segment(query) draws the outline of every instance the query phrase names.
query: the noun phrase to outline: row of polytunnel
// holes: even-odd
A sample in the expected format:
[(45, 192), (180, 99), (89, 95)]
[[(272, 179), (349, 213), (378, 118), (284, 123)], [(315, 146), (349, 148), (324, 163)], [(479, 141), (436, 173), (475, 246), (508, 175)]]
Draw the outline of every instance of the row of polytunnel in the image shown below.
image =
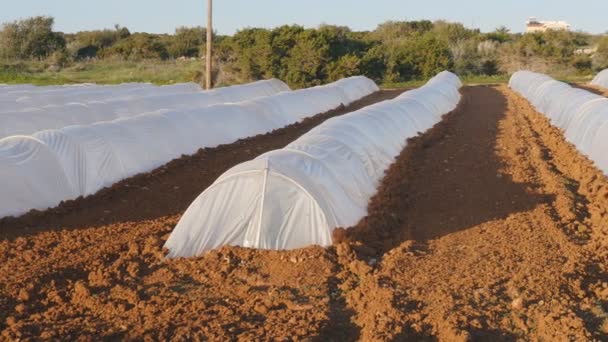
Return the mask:
[(345, 115), (328, 120), (282, 149), (270, 152), (232, 168), (221, 176), (190, 205), (166, 243), (170, 257), (190, 257), (223, 245), (235, 245), (266, 249), (292, 249), (314, 244), (324, 246), (331, 244), (333, 228), (353, 226), (366, 215), (368, 201), (374, 193), (385, 171), (404, 147), (408, 139), (428, 130), (459, 103), (461, 82), (455, 74), (444, 72), (431, 79), (425, 86), (404, 93), (395, 99), (379, 103)]
[(599, 86), (604, 88), (608, 88), (608, 69), (605, 69), (597, 74), (594, 78), (591, 83), (592, 85)]
[[(204, 147), (213, 147), (271, 131), (355, 101), (379, 89), (374, 82), (364, 77), (352, 77), (328, 85), (292, 91), (280, 80), (262, 81), (204, 92), (190, 83), (159, 87), (148, 84), (128, 84), (113, 86), (80, 85), (37, 88), (30, 86), (0, 86), (0, 104), (8, 104), (0, 113), (0, 138), (0, 187), (8, 196), (0, 196), (0, 217), (21, 214), (33, 209), (53, 207), (62, 201), (92, 194), (125, 178), (154, 169), (179, 156), (191, 154)], [(284, 148), (269, 152), (226, 171), (190, 205), (166, 243), (170, 257), (190, 257), (224, 245), (233, 245), (265, 249), (292, 249), (312, 245), (330, 246), (334, 228), (353, 226), (366, 215), (368, 202), (375, 192), (386, 170), (406, 145), (408, 139), (428, 130), (459, 104), (461, 81), (451, 72), (442, 72), (420, 88), (406, 92), (396, 98), (327, 120)], [(509, 86), (527, 99), (556, 126), (563, 130), (566, 138), (608, 175), (608, 99), (534, 72), (520, 71), (511, 76)], [(593, 85), (608, 87), (608, 72), (604, 71), (593, 80)], [(32, 105), (26, 109), (10, 109), (13, 104)]]
[[(250, 85), (238, 86), (223, 90), (236, 93), (243, 89), (243, 94), (222, 97), (225, 102), (246, 97), (251, 99), (236, 103), (225, 103), (188, 109), (166, 110), (113, 120), (40, 131), (28, 136), (11, 136), (0, 140), (0, 189), (11, 196), (0, 196), (0, 217), (22, 214), (32, 209), (44, 209), (58, 205), (62, 201), (92, 194), (125, 178), (154, 169), (182, 155), (191, 154), (204, 147), (213, 147), (274, 130), (299, 121), (307, 117), (346, 105), (378, 90), (374, 82), (364, 77), (353, 77), (326, 85), (294, 91), (285, 91), (281, 85), (271, 87), (273, 95), (260, 97), (260, 92), (250, 90), (256, 87), (264, 89), (278, 81), (257, 82)], [(219, 88), (214, 94), (223, 92)]]
[(199, 84), (191, 83), (183, 83), (161, 86), (156, 86), (146, 83), (126, 83), (115, 85), (100, 85), (90, 84), (38, 87), (25, 85), (21, 86), (10, 86), (0, 87), (0, 104), (2, 104), (3, 111), (16, 109), (60, 105), (68, 103), (76, 100), (80, 102), (99, 101), (116, 98), (133, 98), (161, 94), (181, 93), (190, 92), (199, 92), (202, 90)]
[[(63, 90), (61, 97), (56, 97), (54, 102), (46, 99), (41, 95), (32, 95), (33, 99), (41, 103), (29, 108), (17, 102), (15, 106), (20, 109), (9, 110), (10, 106), (4, 105), (0, 106), (0, 138), (16, 135), (28, 135), (44, 129), (57, 129), (72, 125), (83, 125), (98, 122), (131, 117), (148, 112), (164, 113), (162, 112), (190, 110), (227, 102), (239, 102), (254, 98), (268, 96), (282, 92), (291, 91), (285, 83), (276, 79), (272, 79), (239, 86), (226, 87), (204, 92), (196, 84), (181, 84), (158, 87), (148, 86), (141, 88), (130, 88), (126, 90), (121, 87), (115, 86), (108, 90), (101, 90), (102, 94), (95, 88), (87, 87), (83, 90), (77, 88), (72, 91)], [(97, 100), (91, 100), (92, 94), (87, 97), (83, 92), (93, 92)], [(134, 91), (145, 90), (144, 93)]]
[(579, 151), (593, 160), (598, 168), (608, 175), (608, 98), (577, 88), (556, 80), (546, 75), (527, 71), (521, 71), (516, 73), (511, 77), (509, 85), (511, 88), (530, 101), (537, 111), (547, 116), (552, 124), (562, 129), (567, 140), (576, 146)]

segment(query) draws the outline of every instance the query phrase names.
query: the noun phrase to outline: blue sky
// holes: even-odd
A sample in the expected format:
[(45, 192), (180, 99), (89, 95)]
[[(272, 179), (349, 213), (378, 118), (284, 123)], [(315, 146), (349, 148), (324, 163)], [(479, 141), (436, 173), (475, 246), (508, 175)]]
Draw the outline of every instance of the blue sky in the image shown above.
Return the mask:
[[(577, 30), (598, 33), (608, 32), (608, 0), (414, 0), (223, 0), (214, 0), (215, 29), (221, 34), (230, 34), (243, 27), (273, 27), (285, 24), (298, 24), (308, 27), (315, 27), (322, 23), (345, 25), (357, 30), (368, 30), (387, 20), (445, 19), (464, 23), (468, 27), (481, 28), (484, 33), (502, 25), (509, 27), (513, 32), (522, 32), (527, 17), (534, 16), (546, 20), (566, 20)], [(56, 18), (56, 30), (67, 32), (105, 28), (111, 28), (115, 24), (126, 26), (133, 32), (143, 31), (157, 33), (170, 33), (178, 26), (205, 25), (206, 0), (2, 0), (5, 4), (0, 12), (0, 23), (36, 15), (50, 15)]]

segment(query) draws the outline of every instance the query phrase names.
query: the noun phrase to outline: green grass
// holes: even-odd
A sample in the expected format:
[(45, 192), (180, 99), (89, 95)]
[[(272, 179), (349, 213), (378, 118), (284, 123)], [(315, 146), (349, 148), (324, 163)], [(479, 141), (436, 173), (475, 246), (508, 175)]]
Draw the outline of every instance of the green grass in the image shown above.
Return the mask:
[[(509, 81), (511, 75), (502, 74), (504, 75), (484, 76), (462, 76), (461, 78), (462, 82), (466, 85), (473, 85), (496, 84), (507, 84)], [(588, 83), (593, 79), (594, 75), (577, 75), (561, 74), (548, 74), (555, 79), (563, 82), (570, 83)]]
[(57, 71), (52, 70), (46, 62), (32, 62), (0, 63), (0, 83), (13, 84), (19, 84), (26, 83), (40, 85), (83, 83), (113, 84), (129, 82), (149, 82), (160, 85), (183, 82), (198, 81), (202, 74), (203, 66), (201, 61), (188, 61), (147, 61), (137, 62), (115, 61), (94, 61), (75, 64)]
[[(496, 75), (494, 76), (464, 76), (460, 77), (462, 81), (466, 85), (493, 84), (508, 83), (509, 77), (508, 75)], [(397, 83), (385, 83), (380, 86), (382, 89), (401, 88), (410, 88), (419, 87), (425, 84), (427, 80), (412, 80), (412, 81)]]
[(479, 76), (473, 75), (469, 75), (461, 77), (462, 82), (466, 85), (475, 85), (498, 84), (504, 84), (508, 83), (510, 75), (503, 74), (502, 75), (484, 76), (486, 75)]
[(414, 88), (422, 86), (426, 81), (422, 80), (412, 80), (407, 82), (391, 83), (384, 83), (379, 85), (381, 89), (386, 89), (407, 88)]
[(567, 75), (565, 76), (554, 76), (554, 78), (560, 81), (568, 83), (588, 83), (592, 80), (594, 76), (592, 75), (581, 76), (575, 75)]
[[(137, 62), (104, 60), (74, 63), (70, 66), (57, 71), (52, 69), (48, 62), (42, 61), (4, 62), (0, 61), (0, 84), (23, 84), (48, 85), (82, 83), (115, 84), (129, 82), (149, 82), (160, 85), (194, 81), (199, 83), (202, 79), (203, 62), (199, 60), (169, 61), (152, 60)], [(494, 84), (508, 84), (509, 75), (482, 76), (465, 75), (460, 78), (465, 85)], [(590, 81), (594, 75), (577, 76), (565, 74), (554, 74), (553, 77), (561, 81), (572, 83), (585, 83)], [(408, 82), (396, 83), (385, 83), (379, 86), (384, 89), (395, 88), (412, 88), (421, 86), (427, 81), (423, 80), (413, 80)]]
[[(495, 75), (491, 76), (481, 75), (469, 75), (461, 76), (460, 78), (464, 85), (478, 85), (501, 84), (508, 84), (511, 75), (501, 74), (503, 75)], [(551, 76), (560, 81), (568, 83), (588, 83), (593, 79), (594, 75), (570, 75), (556, 74)], [(400, 88), (410, 88), (422, 86), (427, 81), (421, 80), (415, 80), (411, 81), (398, 83), (386, 83), (379, 86), (383, 89)]]

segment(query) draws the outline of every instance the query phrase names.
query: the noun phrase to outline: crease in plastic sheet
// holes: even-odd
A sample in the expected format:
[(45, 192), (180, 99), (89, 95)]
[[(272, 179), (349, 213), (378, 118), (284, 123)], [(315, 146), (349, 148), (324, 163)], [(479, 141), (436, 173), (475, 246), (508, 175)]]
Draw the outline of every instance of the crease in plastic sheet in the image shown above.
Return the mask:
[[(521, 71), (514, 74), (510, 79), (509, 86), (515, 91), (530, 101), (537, 111), (548, 117), (553, 125), (563, 130), (565, 138), (574, 145), (580, 152), (589, 157), (604, 174), (608, 175), (608, 100), (604, 97), (585, 90), (574, 88), (565, 83), (557, 81), (548, 76), (528, 71)], [(608, 78), (608, 72), (601, 72), (594, 82)]]
[(62, 132), (56, 131), (42, 131), (33, 135), (33, 137), (44, 143), (55, 155), (64, 172), (66, 178), (72, 186), (75, 194), (86, 194), (87, 190), (87, 178), (86, 159), (83, 151), (80, 145), (74, 142), (72, 138)]
[(50, 97), (42, 91), (33, 91), (29, 101), (22, 100), (11, 100), (10, 94), (3, 96), (0, 89), (0, 138), (15, 135), (29, 135), (41, 130), (52, 129), (59, 129), (72, 125), (84, 125), (102, 121), (109, 121), (120, 118), (127, 118), (149, 112), (194, 110), (215, 104), (230, 102), (240, 102), (260, 97), (268, 96), (290, 91), (289, 87), (278, 79), (271, 79), (248, 84), (219, 88), (203, 92), (197, 84), (181, 84), (156, 87), (150, 86), (132, 89), (116, 89), (112, 86), (101, 86), (112, 90), (95, 91), (91, 90), (64, 90), (60, 96), (56, 95)]
[[(237, 103), (216, 104), (201, 108), (182, 110), (178, 109), (157, 111), (130, 117), (117, 117), (113, 120), (84, 125), (72, 125), (56, 130), (44, 130), (33, 134), (54, 157), (70, 187), (70, 191), (59, 191), (58, 199), (65, 200), (90, 195), (125, 178), (141, 173), (150, 171), (182, 155), (189, 155), (201, 148), (212, 147), (233, 142), (240, 139), (268, 132), (302, 120), (307, 117), (336, 108), (377, 91), (378, 87), (374, 82), (364, 77), (353, 77), (327, 85), (293, 91), (283, 91), (283, 82), (267, 81), (256, 82), (254, 86), (236, 86), (227, 91), (223, 88), (211, 91), (221, 100), (240, 99), (246, 95), (230, 96), (231, 92), (244, 88), (251, 99)], [(23, 214), (33, 208), (40, 209), (56, 206), (59, 202), (53, 197), (43, 196), (36, 198), (35, 187), (44, 189), (47, 178), (42, 174), (46, 166), (42, 163), (30, 166), (38, 171), (26, 173), (5, 172), (6, 177), (0, 179), (0, 190), (8, 183), (29, 184), (34, 188), (24, 192), (19, 205), (7, 205), (6, 208), (22, 208), (19, 210), (6, 210), (0, 206), (0, 217)], [(7, 203), (11, 201), (11, 193), (18, 191), (18, 187), (11, 187), (12, 191), (3, 193), (3, 200)], [(260, 92), (276, 94), (261, 98), (255, 87), (266, 88)], [(0, 169), (6, 163), (10, 163), (10, 156), (6, 155), (0, 161)], [(30, 196), (31, 204), (25, 199)]]
[[(265, 249), (291, 249), (314, 245), (326, 246), (332, 244), (332, 232), (335, 228), (352, 226), (367, 214), (367, 206), (386, 170), (406, 145), (407, 139), (427, 130), (440, 120), (443, 115), (455, 109), (461, 98), (459, 90), (461, 83), (457, 76), (448, 72), (442, 72), (421, 88), (404, 93), (395, 99), (379, 103), (345, 115), (327, 120), (282, 149), (266, 153), (250, 161), (237, 165), (223, 174), (189, 206), (165, 244), (169, 251), (168, 257), (191, 257), (224, 245), (234, 245)], [(230, 233), (231, 239), (223, 238)]]
[(17, 136), (0, 140), (0, 178), (8, 181), (2, 181), (2, 196), (0, 196), (0, 207), (3, 214), (8, 215), (20, 214), (31, 209), (44, 209), (51, 205), (57, 205), (66, 198), (73, 198), (76, 194), (73, 184), (66, 177), (64, 171), (55, 153), (51, 151), (45, 143), (32, 137)]

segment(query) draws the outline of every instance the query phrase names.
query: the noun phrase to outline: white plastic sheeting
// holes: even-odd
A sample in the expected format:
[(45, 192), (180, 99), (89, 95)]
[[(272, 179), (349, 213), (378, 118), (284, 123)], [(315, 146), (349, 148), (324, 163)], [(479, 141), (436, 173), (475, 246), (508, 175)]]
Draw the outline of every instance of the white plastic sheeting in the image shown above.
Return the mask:
[(40, 131), (30, 136), (10, 137), (0, 140), (0, 163), (0, 190), (0, 217), (23, 214), (31, 209), (44, 209), (58, 205), (62, 201), (92, 194), (125, 178), (154, 169), (184, 154), (192, 154), (200, 148), (210, 147), (233, 142), (239, 139), (265, 133), (299, 121), (307, 117), (339, 107), (378, 90), (374, 82), (364, 77), (354, 77), (328, 85), (277, 94), (272, 96), (256, 98), (245, 102), (220, 104), (194, 110), (164, 111), (87, 125), (68, 126), (61, 129)]
[(152, 95), (159, 92), (165, 93), (176, 92), (188, 92), (201, 91), (202, 89), (198, 84), (192, 83), (183, 83), (160, 86), (156, 86), (146, 83), (125, 83), (116, 85), (105, 85), (83, 84), (64, 86), (46, 86), (40, 87), (23, 85), (22, 87), (10, 86), (4, 88), (0, 88), (0, 100), (12, 100), (22, 105), (33, 104), (43, 102), (43, 105), (54, 105), (67, 103), (75, 99), (92, 101), (95, 100), (104, 100), (114, 96), (123, 96)]
[(334, 228), (352, 226), (365, 216), (368, 201), (374, 193), (385, 171), (405, 146), (407, 139), (427, 130), (440, 120), (442, 116), (455, 108), (460, 100), (460, 80), (453, 73), (443, 72), (427, 83), (424, 87), (404, 93), (396, 99), (376, 104), (346, 115), (330, 119), (282, 149), (267, 153), (251, 161), (239, 165), (226, 172), (196, 199), (186, 211), (165, 245), (170, 250), (169, 257), (192, 257), (225, 244), (266, 249), (295, 249), (313, 244), (325, 246), (332, 243), (331, 235)]
[(572, 87), (565, 83), (557, 81), (548, 76), (528, 71), (519, 71), (512, 76), (509, 84), (511, 88), (530, 101), (537, 111), (547, 116), (552, 124), (562, 129), (567, 140), (575, 145), (579, 151), (588, 156), (608, 176), (608, 98), (580, 89)]
[(592, 80), (591, 84), (594, 85), (606, 88), (608, 88), (608, 69), (605, 69), (597, 74), (596, 77)]
[(34, 203), (58, 203), (65, 198), (74, 198), (75, 194), (56, 156), (46, 144), (32, 137), (16, 136), (0, 140), (0, 159), (3, 163), (0, 167), (0, 178), (2, 194), (0, 198), (0, 209), (4, 216), (22, 213), (24, 209), (29, 207)]
[(200, 85), (192, 83), (186, 83), (163, 86), (154, 86), (150, 84), (138, 83), (102, 86), (88, 84), (65, 86), (27, 87), (16, 89), (12, 86), (7, 89), (0, 88), (0, 101), (3, 105), (2, 112), (16, 110), (24, 108), (35, 108), (43, 106), (50, 106), (63, 105), (72, 102), (78, 102), (85, 103), (91, 101), (104, 101), (110, 99), (143, 96), (166, 93), (194, 92), (201, 91)]
[[(116, 93), (115, 96), (120, 98), (102, 102), (72, 103), (61, 105), (54, 105), (0, 113), (0, 138), (16, 135), (28, 135), (44, 129), (57, 129), (72, 125), (82, 125), (128, 117), (149, 112), (187, 110), (205, 107), (215, 104), (230, 102), (239, 102), (255, 98), (273, 95), (290, 90), (288, 86), (279, 79), (254, 82), (249, 84), (220, 88), (209, 91), (197, 91), (176, 92), (175, 87), (170, 90), (159, 87), (149, 87), (145, 89), (154, 89), (155, 95), (137, 96), (132, 95), (134, 90)], [(69, 97), (80, 98), (84, 95), (71, 93)]]
[(92, 90), (103, 89), (128, 89), (148, 87), (152, 87), (154, 85), (150, 83), (146, 83), (130, 82), (132, 83), (108, 84), (82, 83), (57, 85), (39, 86), (31, 84), (0, 84), (0, 96), (7, 94), (13, 94), (22, 91), (27, 91), (31, 93), (44, 93), (53, 92), (70, 91), (76, 89), (88, 89)]

